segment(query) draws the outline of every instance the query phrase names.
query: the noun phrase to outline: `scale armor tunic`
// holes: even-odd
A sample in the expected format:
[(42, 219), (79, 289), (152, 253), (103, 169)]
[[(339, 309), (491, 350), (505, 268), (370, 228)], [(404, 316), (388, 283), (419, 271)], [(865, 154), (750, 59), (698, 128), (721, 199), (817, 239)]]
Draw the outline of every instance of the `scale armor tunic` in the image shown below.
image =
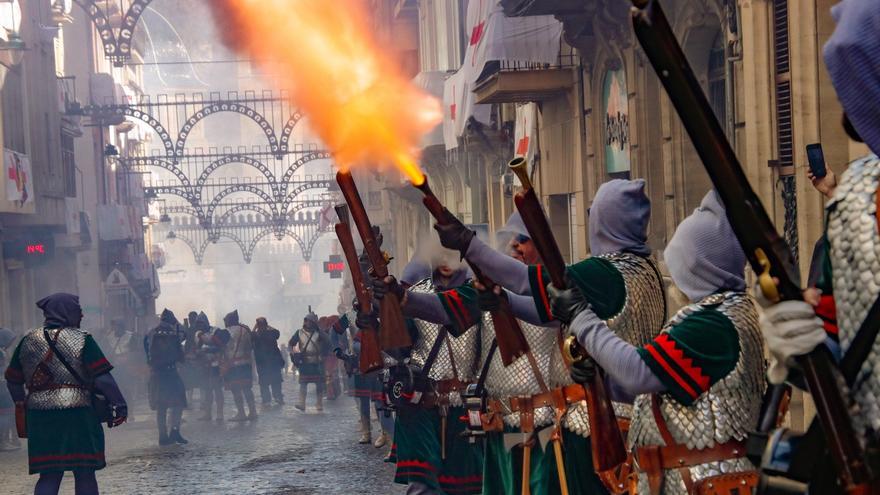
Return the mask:
[[(619, 252), (597, 256), (610, 262), (623, 277), (626, 291), (626, 298), (622, 309), (615, 315), (605, 320), (608, 327), (623, 340), (635, 346), (640, 347), (652, 341), (660, 332), (667, 318), (664, 286), (659, 270), (653, 258), (640, 256), (628, 253)], [(613, 401), (613, 405), (616, 415), (621, 418), (632, 418), (632, 404)]]
[[(497, 350), (487, 373), (485, 385), (488, 397), (500, 401), (504, 409), (502, 413), (504, 423), (512, 427), (520, 427), (520, 413), (509, 411), (509, 397), (530, 397), (543, 392), (540, 387), (527, 357), (522, 355), (505, 368)], [(542, 327), (518, 320), (543, 379), (550, 389), (572, 384), (568, 369), (562, 357), (559, 340), (560, 336), (558, 328)], [(588, 437), (590, 432), (586, 407), (584, 401), (570, 406), (563, 420), (563, 426), (583, 437)], [(482, 318), (483, 324), (481, 363), (486, 361), (495, 333), (490, 312), (483, 312)], [(551, 406), (537, 407), (534, 412), (534, 427), (538, 429), (554, 422), (555, 414)]]
[[(828, 205), (828, 222), (827, 233), (832, 270), (832, 283), (838, 318), (841, 351), (846, 352), (872, 305), (880, 293), (880, 240), (877, 229), (876, 193), (880, 182), (880, 164), (875, 154), (852, 163), (844, 174), (832, 200)], [(880, 432), (880, 376), (874, 368), (880, 361), (880, 339), (876, 339), (868, 357), (863, 364), (851, 392), (859, 410), (852, 420), (861, 438), (867, 438), (869, 432)]]
[[(69, 409), (83, 407), (91, 407), (91, 397), (89, 392), (77, 381), (56, 357), (46, 362), (51, 373), (53, 385), (60, 385), (64, 388), (56, 388), (31, 392), (27, 400), (27, 408), (37, 410), (46, 410)], [(67, 328), (59, 333), (56, 346), (79, 376), (86, 380), (90, 375), (83, 366), (83, 351), (88, 333), (78, 329)], [(50, 348), (43, 335), (43, 328), (37, 328), (23, 338), (19, 356), (24, 376), (30, 378)], [(54, 338), (56, 330), (49, 330), (50, 338)]]
[[(736, 328), (740, 344), (739, 357), (733, 370), (713, 385), (690, 406), (683, 405), (664, 392), (659, 397), (661, 413), (674, 440), (690, 449), (704, 449), (735, 440), (744, 440), (757, 423), (765, 384), (765, 364), (762, 338), (759, 328), (757, 311), (752, 300), (747, 294), (739, 292), (726, 292), (709, 296), (696, 303), (683, 307), (670, 321), (665, 331), (681, 322), (690, 315), (707, 307), (717, 305), (716, 309), (728, 318)], [(628, 439), (631, 449), (642, 446), (657, 445), (666, 446), (652, 413), (651, 394), (637, 396), (634, 405), (634, 413)], [(720, 474), (755, 470), (754, 466), (744, 457), (724, 461), (707, 463), (688, 468), (692, 479), (695, 483), (702, 479)], [(664, 470), (663, 493), (667, 495), (687, 495), (686, 488), (678, 469)], [(639, 473), (638, 493), (650, 493), (646, 474)]]
[[(476, 381), (480, 325), (474, 325), (458, 337), (447, 336), (448, 345), (442, 344), (429, 373), (429, 378), (435, 382), (453, 379), (457, 377), (462, 383), (470, 383)], [(414, 321), (418, 334), (413, 345), (410, 356), (410, 362), (420, 367), (424, 365), (437, 338), (443, 325), (416, 319)], [(435, 293), (434, 283), (429, 277), (414, 285), (408, 290), (418, 293)], [(461, 391), (449, 393), (447, 397), (440, 400), (448, 400), (449, 406), (463, 406)], [(453, 353), (450, 358), (450, 347)], [(453, 359), (456, 366), (453, 370)]]

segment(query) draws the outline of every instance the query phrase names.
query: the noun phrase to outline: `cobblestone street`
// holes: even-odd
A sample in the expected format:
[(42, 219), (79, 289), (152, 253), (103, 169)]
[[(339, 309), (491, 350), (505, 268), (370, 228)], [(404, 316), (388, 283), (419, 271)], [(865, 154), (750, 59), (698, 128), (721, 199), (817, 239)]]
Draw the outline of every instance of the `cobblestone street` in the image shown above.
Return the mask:
[[(154, 417), (144, 405), (135, 410), (135, 421), (117, 429), (107, 430), (108, 446), (108, 467), (97, 474), (102, 494), (113, 495), (244, 494), (277, 495), (341, 494), (356, 493), (368, 495), (403, 494), (404, 487), (393, 484), (393, 465), (381, 462), (387, 448), (376, 449), (371, 445), (357, 445), (358, 427), (354, 399), (347, 397), (325, 402), (325, 412), (317, 414), (311, 406), (305, 413), (295, 410), (291, 403), (296, 391), (295, 377), (288, 376), (284, 384), (288, 404), (282, 409), (264, 410), (256, 423), (207, 423), (196, 421), (200, 411), (192, 409), (186, 413), (182, 431), (190, 443), (184, 446), (158, 447)], [(28, 476), (25, 446), (19, 451), (0, 454), (0, 494), (21, 495), (31, 493), (37, 476)], [(67, 475), (61, 494), (73, 494), (73, 478)], [(234, 415), (232, 398), (227, 393), (226, 410), (227, 417)], [(374, 418), (374, 435), (378, 426)]]

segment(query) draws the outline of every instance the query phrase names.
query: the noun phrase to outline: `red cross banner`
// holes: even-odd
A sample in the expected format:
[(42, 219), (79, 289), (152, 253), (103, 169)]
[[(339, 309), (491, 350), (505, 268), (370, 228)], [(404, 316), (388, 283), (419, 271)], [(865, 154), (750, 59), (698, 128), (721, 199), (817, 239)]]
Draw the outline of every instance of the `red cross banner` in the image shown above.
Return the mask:
[[(514, 134), (514, 151), (515, 157), (523, 157), (527, 159), (530, 173), (533, 166), (538, 144), (537, 135), (537, 117), (538, 109), (536, 103), (531, 102), (516, 106), (516, 116)], [(517, 183), (518, 179), (514, 179)]]

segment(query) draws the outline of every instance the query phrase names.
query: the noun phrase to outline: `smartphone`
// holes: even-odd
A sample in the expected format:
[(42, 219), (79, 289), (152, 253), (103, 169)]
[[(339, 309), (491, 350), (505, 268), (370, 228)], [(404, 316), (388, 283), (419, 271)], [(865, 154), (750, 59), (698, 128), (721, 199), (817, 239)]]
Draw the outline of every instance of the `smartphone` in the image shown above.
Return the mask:
[(810, 170), (815, 178), (822, 178), (827, 175), (827, 171), (822, 147), (820, 143), (806, 145), (807, 156)]

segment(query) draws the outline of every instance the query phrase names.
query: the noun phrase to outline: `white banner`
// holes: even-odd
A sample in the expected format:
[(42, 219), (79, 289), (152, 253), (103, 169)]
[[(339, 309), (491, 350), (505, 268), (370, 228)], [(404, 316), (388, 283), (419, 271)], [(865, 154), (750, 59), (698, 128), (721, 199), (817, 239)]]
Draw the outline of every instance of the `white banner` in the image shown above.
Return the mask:
[(20, 207), (33, 203), (34, 197), (33, 193), (32, 172), (30, 162), (28, 156), (8, 149), (4, 149), (4, 163), (6, 183), (6, 200), (14, 202)]
[(514, 156), (527, 158), (531, 170), (537, 148), (537, 104), (532, 102), (516, 106), (516, 116), (514, 138)]
[(557, 63), (563, 26), (552, 16), (506, 17), (500, 0), (470, 0), (467, 13), (467, 21), (469, 41), (462, 70), (468, 73), (467, 80), (473, 84), (480, 75), (488, 61), (512, 61), (551, 64)]
[(460, 69), (446, 80), (444, 87), (444, 140), (447, 151), (458, 146), (458, 137), (464, 134), (468, 120), (472, 116), (479, 122), (488, 123), (490, 119), (491, 105), (477, 105), (472, 90), (487, 63), (493, 61), (514, 61), (530, 63), (553, 64), (558, 60), (563, 25), (552, 16), (534, 16), (511, 18), (504, 15), (500, 0), (470, 0), (466, 18), (469, 37), (464, 62)]

